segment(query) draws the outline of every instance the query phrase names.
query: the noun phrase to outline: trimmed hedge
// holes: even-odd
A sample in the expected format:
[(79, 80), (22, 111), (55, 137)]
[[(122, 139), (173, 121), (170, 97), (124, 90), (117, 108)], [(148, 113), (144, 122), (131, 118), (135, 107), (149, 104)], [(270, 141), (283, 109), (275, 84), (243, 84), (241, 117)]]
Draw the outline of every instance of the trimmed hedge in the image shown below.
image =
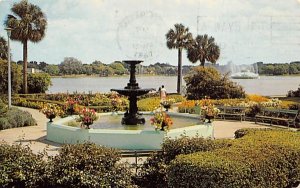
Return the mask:
[(167, 183), (168, 179), (167, 174), (167, 167), (170, 163), (177, 155), (194, 153), (200, 151), (206, 152), (207, 151), (211, 151), (220, 148), (226, 148), (231, 146), (230, 141), (222, 140), (215, 140), (215, 141), (199, 137), (191, 138), (184, 136), (180, 137), (182, 138), (176, 139), (166, 139), (162, 146), (162, 152), (155, 153), (154, 155), (148, 158), (142, 166), (139, 174), (134, 178), (136, 184), (142, 187), (147, 187), (152, 188), (155, 184), (155, 187), (167, 187)]
[(74, 100), (78, 101), (80, 106), (86, 106), (93, 109), (98, 112), (107, 112), (116, 110), (120, 111), (124, 111), (127, 107), (127, 99), (123, 97), (119, 97), (122, 103), (116, 107), (112, 106), (112, 99), (110, 98), (112, 94), (111, 93), (103, 94), (99, 93), (93, 94), (72, 94), (61, 93), (57, 94), (24, 94), (14, 95), (13, 100), (13, 104), (17, 106), (30, 107), (28, 108), (41, 109), (45, 103), (52, 103), (57, 104), (61, 106), (65, 106), (66, 102), (69, 98), (73, 98)]
[(300, 179), (300, 133), (283, 130), (246, 130), (238, 131), (236, 135), (239, 139), (234, 140), (231, 147), (223, 148), (207, 152), (199, 152), (187, 155), (180, 155), (173, 160), (167, 169), (168, 186), (173, 187), (235, 187), (260, 187), (264, 188), (275, 187), (288, 187), (297, 183)]

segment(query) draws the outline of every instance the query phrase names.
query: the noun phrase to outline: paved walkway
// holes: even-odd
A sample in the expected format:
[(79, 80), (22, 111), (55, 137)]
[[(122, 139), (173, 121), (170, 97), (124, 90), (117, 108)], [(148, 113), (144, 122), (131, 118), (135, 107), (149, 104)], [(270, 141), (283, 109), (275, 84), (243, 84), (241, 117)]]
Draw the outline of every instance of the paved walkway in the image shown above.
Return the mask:
[[(34, 126), (18, 128), (4, 130), (0, 131), (0, 139), (10, 144), (14, 143), (29, 144), (31, 148), (35, 153), (43, 151), (45, 149), (49, 155), (53, 155), (57, 154), (57, 149), (62, 145), (46, 140), (46, 124), (48, 120), (42, 113), (37, 110), (28, 108), (19, 107), (19, 109), (30, 112), (35, 120), (36, 119), (38, 125)], [(214, 129), (214, 135), (216, 139), (223, 138), (234, 138), (234, 132), (239, 129), (244, 128), (261, 128), (266, 126), (258, 125), (252, 122), (242, 121), (244, 122), (234, 121), (213, 121)]]

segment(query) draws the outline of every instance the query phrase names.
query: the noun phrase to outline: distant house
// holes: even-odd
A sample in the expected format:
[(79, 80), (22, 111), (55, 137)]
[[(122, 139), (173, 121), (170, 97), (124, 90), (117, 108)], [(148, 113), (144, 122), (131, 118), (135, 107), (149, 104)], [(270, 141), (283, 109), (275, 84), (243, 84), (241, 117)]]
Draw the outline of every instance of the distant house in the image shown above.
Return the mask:
[(44, 71), (34, 68), (27, 68), (27, 73), (32, 73), (32, 74), (36, 73), (40, 73)]

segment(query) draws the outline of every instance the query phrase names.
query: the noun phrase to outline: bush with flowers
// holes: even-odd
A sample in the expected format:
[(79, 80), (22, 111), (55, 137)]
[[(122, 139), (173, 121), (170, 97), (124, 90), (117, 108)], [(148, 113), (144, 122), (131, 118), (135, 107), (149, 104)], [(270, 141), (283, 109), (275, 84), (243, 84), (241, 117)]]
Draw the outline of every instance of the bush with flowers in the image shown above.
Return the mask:
[(83, 108), (79, 108), (78, 107), (77, 112), (79, 116), (76, 120), (76, 121), (81, 122), (81, 126), (86, 128), (89, 129), (89, 127), (94, 121), (98, 119), (98, 117), (94, 109), (90, 109), (85, 107)]
[(220, 110), (214, 106), (213, 102), (210, 99), (206, 98), (200, 101), (201, 109), (202, 113), (200, 114), (203, 114), (205, 118), (209, 120), (210, 123), (210, 119), (212, 119), (217, 115), (218, 115), (219, 112), (220, 114)]
[(171, 98), (170, 98), (166, 100), (165, 100), (160, 103), (165, 109), (166, 107), (166, 110), (167, 112), (170, 107), (171, 109), (171, 105), (175, 103), (175, 99)]
[(196, 100), (188, 100), (181, 102), (178, 106), (178, 112), (181, 113), (193, 113), (194, 109), (194, 107), (198, 105), (200, 103)]
[(169, 130), (173, 123), (173, 122), (169, 115), (165, 112), (161, 111), (156, 111), (158, 112), (155, 112), (153, 117), (150, 120), (151, 125), (155, 126), (155, 129), (158, 130), (165, 130), (163, 131)]
[(118, 111), (116, 110), (120, 109), (120, 105), (121, 107), (123, 102), (119, 94), (115, 92), (112, 92), (110, 96), (111, 104), (113, 112), (114, 111)]
[(267, 102), (268, 101), (268, 97), (267, 99), (266, 97), (254, 94), (250, 94), (246, 95), (246, 100), (249, 101), (258, 102), (256, 103)]
[(78, 108), (78, 103), (79, 103), (77, 98), (74, 98), (68, 97), (66, 102), (65, 103), (64, 109), (67, 115), (73, 115), (76, 111), (77, 106)]
[(48, 103), (44, 105), (40, 111), (44, 114), (45, 114), (48, 119), (50, 119), (50, 123), (51, 122), (53, 121), (51, 120), (57, 116), (59, 116), (63, 115), (63, 113), (62, 109), (59, 105), (55, 104)]

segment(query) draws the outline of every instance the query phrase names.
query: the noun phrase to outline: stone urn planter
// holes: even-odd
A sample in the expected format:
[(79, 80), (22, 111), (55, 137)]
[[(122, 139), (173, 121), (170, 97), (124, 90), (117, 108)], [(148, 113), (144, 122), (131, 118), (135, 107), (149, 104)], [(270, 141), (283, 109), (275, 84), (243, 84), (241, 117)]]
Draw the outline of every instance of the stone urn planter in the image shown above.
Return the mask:
[(48, 116), (47, 117), (49, 120), (49, 122), (53, 122), (52, 118), (53, 119), (57, 116), (55, 114), (51, 114)]
[(205, 115), (205, 118), (208, 119), (208, 123), (211, 123), (211, 119), (213, 119), (215, 117), (211, 115)]

